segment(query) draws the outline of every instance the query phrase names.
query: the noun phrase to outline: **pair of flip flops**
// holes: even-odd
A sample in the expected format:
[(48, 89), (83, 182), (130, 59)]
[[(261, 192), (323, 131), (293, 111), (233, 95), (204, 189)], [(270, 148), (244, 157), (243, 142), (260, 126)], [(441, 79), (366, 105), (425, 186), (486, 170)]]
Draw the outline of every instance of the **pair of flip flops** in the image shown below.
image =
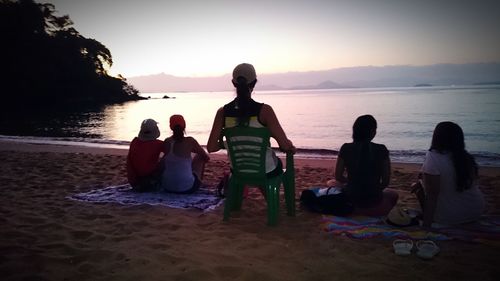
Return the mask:
[[(417, 250), (416, 255), (420, 258), (427, 260), (431, 259), (438, 254), (440, 250), (438, 246), (434, 242), (430, 240), (420, 240), (416, 242), (416, 246)], [(414, 244), (412, 240), (397, 239), (393, 243), (393, 247), (396, 255), (402, 256), (406, 256), (410, 255), (413, 248)]]

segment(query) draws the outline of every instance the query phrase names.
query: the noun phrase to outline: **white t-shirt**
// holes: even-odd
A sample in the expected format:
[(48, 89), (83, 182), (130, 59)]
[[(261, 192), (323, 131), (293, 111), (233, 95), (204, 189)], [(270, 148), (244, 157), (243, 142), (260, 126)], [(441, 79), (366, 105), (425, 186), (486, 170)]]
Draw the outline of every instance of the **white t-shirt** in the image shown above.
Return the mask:
[(422, 172), (427, 174), (440, 176), (440, 189), (437, 201), (437, 204), (434, 216), (434, 222), (444, 224), (457, 224), (469, 222), (479, 219), (484, 210), (485, 205), (485, 201), (482, 193), (475, 183), (471, 188), (461, 192), (457, 191), (455, 171), (452, 159), (450, 153), (441, 153), (433, 150), (427, 152), (422, 168)]

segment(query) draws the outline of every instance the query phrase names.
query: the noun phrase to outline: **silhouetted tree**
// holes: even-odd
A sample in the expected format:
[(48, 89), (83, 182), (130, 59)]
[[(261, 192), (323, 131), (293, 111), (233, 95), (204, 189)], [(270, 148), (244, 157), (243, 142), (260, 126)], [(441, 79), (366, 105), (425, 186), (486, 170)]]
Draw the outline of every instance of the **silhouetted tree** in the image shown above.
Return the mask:
[(31, 102), (36, 104), (59, 103), (111, 103), (139, 99), (138, 92), (133, 86), (129, 85), (123, 77), (111, 77), (106, 71), (113, 63), (111, 52), (97, 40), (86, 38), (72, 27), (73, 23), (68, 16), (56, 16), (54, 4), (37, 4), (32, 0), (0, 0), (0, 73), (0, 80), (1, 98), (10, 104)]

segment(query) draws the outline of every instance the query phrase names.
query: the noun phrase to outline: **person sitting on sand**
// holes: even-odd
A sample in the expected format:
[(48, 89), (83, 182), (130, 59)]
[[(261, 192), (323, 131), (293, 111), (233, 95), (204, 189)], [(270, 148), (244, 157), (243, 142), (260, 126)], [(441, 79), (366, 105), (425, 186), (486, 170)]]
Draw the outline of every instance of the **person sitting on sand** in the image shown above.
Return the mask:
[(161, 153), (165, 152), (164, 142), (157, 139), (160, 135), (160, 132), (156, 121), (152, 119), (146, 119), (142, 122), (138, 137), (135, 137), (130, 144), (127, 160), (127, 178), (133, 190), (141, 192), (153, 190), (158, 184), (161, 171), (159, 163)]
[[(236, 90), (236, 98), (229, 103), (218, 109), (214, 120), (212, 129), (208, 140), (207, 147), (208, 152), (215, 152), (219, 150), (224, 146), (221, 143), (221, 134), (224, 128), (239, 126), (246, 126), (258, 128), (266, 127), (270, 130), (271, 135), (277, 142), (282, 151), (286, 151), (295, 152), (295, 148), (292, 142), (288, 139), (279, 122), (271, 106), (263, 103), (259, 103), (253, 100), (251, 96), (253, 90), (257, 82), (256, 72), (252, 64), (243, 63), (236, 66), (233, 71), (232, 79), (232, 83)], [(282, 165), (281, 161), (275, 154), (273, 150), (269, 147), (266, 159), (266, 172), (270, 175), (282, 173)]]
[(422, 183), (413, 186), (413, 192), (417, 195), (423, 211), (423, 227), (431, 227), (432, 223), (451, 225), (477, 221), (485, 209), (485, 201), (482, 193), (476, 184), (478, 176), (478, 167), (473, 156), (468, 153), (465, 149), (464, 135), (460, 126), (452, 122), (440, 122), (434, 129), (431, 146), (425, 157), (422, 169)]
[[(172, 136), (165, 139), (165, 155), (162, 160), (164, 168), (161, 178), (161, 189), (168, 192), (186, 194), (195, 192), (199, 189), (203, 176), (205, 164), (210, 159), (208, 155), (205, 151), (193, 137), (185, 136), (186, 123), (182, 115), (172, 115), (170, 118), (170, 127), (173, 132)], [(191, 153), (196, 155), (192, 158)]]
[(355, 207), (354, 214), (372, 216), (382, 216), (387, 215), (397, 202), (398, 197), (398, 193), (388, 188), (390, 177), (390, 165), (389, 152), (385, 146), (386, 145), (373, 143), (372, 140), (376, 135), (377, 123), (374, 117), (370, 115), (364, 115), (357, 118), (353, 126), (352, 143), (344, 143), (341, 148), (338, 156), (335, 171), (335, 177), (336, 181), (344, 185), (342, 189)]

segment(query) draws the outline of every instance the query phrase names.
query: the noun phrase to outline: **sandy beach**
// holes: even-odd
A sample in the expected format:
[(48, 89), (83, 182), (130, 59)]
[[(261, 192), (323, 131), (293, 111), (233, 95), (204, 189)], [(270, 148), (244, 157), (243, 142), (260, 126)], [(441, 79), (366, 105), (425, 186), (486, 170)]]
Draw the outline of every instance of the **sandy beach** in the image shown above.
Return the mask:
[[(499, 245), (453, 241), (438, 241), (441, 252), (433, 260), (425, 261), (415, 256), (401, 257), (394, 254), (391, 240), (379, 238), (361, 240), (333, 235), (322, 230), (320, 224), (322, 216), (302, 209), (297, 203), (297, 217), (286, 217), (283, 202), (278, 227), (267, 227), (265, 214), (266, 204), (258, 190), (252, 188), (241, 209), (229, 222), (222, 222), (222, 207), (210, 212), (176, 209), (147, 205), (135, 206), (106, 203), (99, 204), (69, 200), (67, 196), (101, 187), (126, 183), (126, 150), (7, 142), (0, 142), (0, 275), (2, 280), (432, 280), (495, 280), (500, 274)], [(322, 186), (333, 174), (335, 159), (295, 159), (297, 200), (301, 191), (313, 186)], [(416, 207), (417, 203), (409, 191), (410, 184), (416, 180), (420, 165), (393, 163), (391, 187), (397, 190), (400, 196), (399, 205)], [(480, 185), (487, 198), (487, 214), (500, 216), (500, 195), (497, 190), (500, 183), (500, 168), (484, 167), (480, 170)], [(225, 155), (215, 154), (207, 165), (204, 182), (214, 188), (228, 167)]]

